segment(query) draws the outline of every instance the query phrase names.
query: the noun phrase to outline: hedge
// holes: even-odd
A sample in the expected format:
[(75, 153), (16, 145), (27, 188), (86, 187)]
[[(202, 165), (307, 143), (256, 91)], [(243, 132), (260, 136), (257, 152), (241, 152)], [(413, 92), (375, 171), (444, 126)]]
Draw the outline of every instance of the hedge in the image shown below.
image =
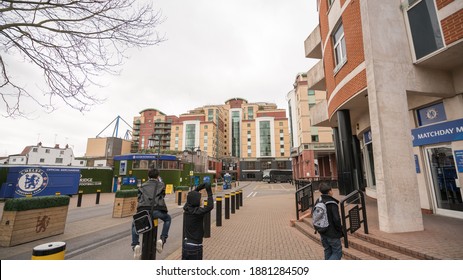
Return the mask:
[(20, 198), (10, 199), (5, 201), (4, 207), (4, 211), (23, 211), (35, 209), (47, 208), (65, 206), (69, 205), (70, 200), (70, 196), (38, 196), (40, 197)]
[(130, 189), (126, 190), (118, 190), (115, 195), (116, 198), (122, 198), (137, 197), (138, 193), (138, 189)]

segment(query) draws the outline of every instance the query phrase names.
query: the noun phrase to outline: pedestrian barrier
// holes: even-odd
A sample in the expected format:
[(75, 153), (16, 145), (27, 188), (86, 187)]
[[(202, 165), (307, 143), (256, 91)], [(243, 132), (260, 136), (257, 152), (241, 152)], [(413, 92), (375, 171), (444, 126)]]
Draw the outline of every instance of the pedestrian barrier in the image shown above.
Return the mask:
[(177, 192), (178, 198), (178, 205), (180, 206), (182, 203), (182, 190), (178, 190)]
[(235, 205), (236, 201), (235, 192), (231, 192), (231, 213), (234, 214), (235, 212)]
[[(211, 235), (211, 212), (207, 212), (204, 216), (203, 222), (204, 230), (204, 238), (209, 238)], [(204, 206), (207, 206), (208, 204), (207, 200), (204, 200)]]
[(225, 194), (225, 219), (230, 219), (230, 194)]
[(100, 201), (100, 198), (101, 190), (97, 190), (96, 197), (95, 205), (96, 203), (98, 205)]
[(222, 198), (221, 196), (217, 196), (216, 199), (216, 225), (217, 227), (222, 226)]
[(66, 243), (64, 242), (49, 242), (51, 243), (47, 243), (39, 245), (33, 248), (32, 256), (31, 260), (64, 260), (65, 256)]
[[(344, 236), (344, 242), (345, 248), (348, 248), (348, 238), (347, 233), (348, 229), (352, 234), (359, 229), (361, 224), (363, 223), (364, 231), (365, 234), (368, 234), (368, 228), (366, 210), (364, 194), (359, 190), (355, 190), (340, 201), (341, 215), (341, 219)], [(347, 216), (346, 213), (346, 208), (349, 208)], [(349, 219), (349, 226), (347, 226), (347, 219)], [(360, 211), (362, 212), (362, 216), (360, 216)]]
[(310, 182), (303, 186), (301, 181), (296, 181), (296, 188), (297, 188), (295, 193), (296, 209), (296, 216), (298, 221), (299, 219), (300, 213), (302, 213), (306, 211), (310, 208), (314, 206), (313, 186)]
[(145, 233), (143, 233), (142, 248), (141, 260), (155, 260), (156, 258), (156, 245), (157, 237), (158, 223), (158, 219), (156, 218), (154, 219), (153, 220), (153, 225), (152, 229)]
[(77, 207), (81, 207), (82, 201), (82, 199), (83, 191), (79, 191), (78, 194)]

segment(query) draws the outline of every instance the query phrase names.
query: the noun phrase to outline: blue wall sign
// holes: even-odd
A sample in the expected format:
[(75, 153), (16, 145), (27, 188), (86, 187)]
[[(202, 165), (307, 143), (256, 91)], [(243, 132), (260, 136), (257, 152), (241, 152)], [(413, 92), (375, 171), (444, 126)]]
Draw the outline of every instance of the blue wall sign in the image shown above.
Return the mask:
[(40, 166), (23, 166), (19, 167), (13, 167), (9, 168), (7, 176), (7, 183), (1, 185), (10, 186), (11, 190), (6, 197), (23, 197), (27, 195), (36, 196), (54, 195), (57, 193), (64, 195), (72, 195), (77, 193), (80, 180), (80, 169), (76, 168), (50, 167)]
[(445, 112), (445, 108), (442, 102), (440, 103), (434, 104), (430, 106), (417, 110), (418, 119), (420, 126), (424, 125), (428, 125), (433, 123), (442, 122), (446, 120), (447, 120), (446, 114)]
[(459, 173), (463, 173), (463, 150), (456, 150), (454, 151), (456, 164), (457, 165), (457, 169)]
[(371, 130), (369, 130), (365, 132), (363, 136), (364, 136), (364, 144), (366, 145), (372, 142), (372, 135)]
[(463, 141), (463, 119), (457, 119), (459, 120), (450, 121), (433, 125), (412, 129), (413, 146), (419, 146), (432, 144), (446, 142), (459, 141)]

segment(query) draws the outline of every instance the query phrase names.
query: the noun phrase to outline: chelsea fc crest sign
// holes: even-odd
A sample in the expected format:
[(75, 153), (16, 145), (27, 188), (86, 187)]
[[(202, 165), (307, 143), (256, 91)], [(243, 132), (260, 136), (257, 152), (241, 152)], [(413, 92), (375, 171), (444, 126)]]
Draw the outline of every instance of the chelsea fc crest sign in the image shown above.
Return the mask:
[(34, 195), (39, 193), (47, 187), (48, 183), (48, 176), (46, 172), (39, 168), (28, 168), (20, 171), (19, 174), (15, 192), (20, 195), (26, 196), (27, 195)]

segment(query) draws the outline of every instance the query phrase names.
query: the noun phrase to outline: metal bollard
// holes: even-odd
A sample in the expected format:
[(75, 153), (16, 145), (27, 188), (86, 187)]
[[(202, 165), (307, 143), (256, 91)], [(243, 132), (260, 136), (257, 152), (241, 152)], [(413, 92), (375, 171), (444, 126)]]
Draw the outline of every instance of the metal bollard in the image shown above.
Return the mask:
[(100, 198), (101, 190), (97, 190), (96, 199), (96, 200), (95, 204), (99, 204), (100, 200)]
[[(209, 238), (211, 235), (211, 213), (210, 211), (204, 215), (203, 225), (204, 229), (204, 238)], [(207, 200), (204, 200), (204, 206), (207, 206), (208, 204)]]
[(144, 260), (155, 260), (156, 258), (156, 243), (157, 239), (158, 219), (157, 218), (153, 219), (153, 229), (143, 234), (141, 259)]
[(217, 196), (216, 199), (216, 226), (222, 226), (222, 198), (221, 196)]
[(240, 195), (239, 197), (239, 193), (241, 192), (237, 191), (235, 193), (235, 209), (238, 210), (239, 210), (240, 206), (239, 199)]
[(31, 260), (64, 260), (65, 255), (66, 243), (64, 242), (50, 242), (52, 243), (47, 243), (40, 245), (37, 246), (33, 248), (32, 256)]
[(236, 201), (235, 192), (231, 192), (231, 213), (234, 214), (235, 212), (235, 207)]
[(82, 199), (82, 197), (83, 191), (79, 191), (78, 194), (78, 196), (77, 207), (81, 207)]
[(180, 190), (177, 191), (178, 199), (178, 205), (180, 206), (182, 203), (182, 191)]
[(243, 207), (243, 190), (241, 190), (240, 193), (240, 206)]
[(230, 219), (230, 196), (229, 194), (225, 194), (225, 219)]

